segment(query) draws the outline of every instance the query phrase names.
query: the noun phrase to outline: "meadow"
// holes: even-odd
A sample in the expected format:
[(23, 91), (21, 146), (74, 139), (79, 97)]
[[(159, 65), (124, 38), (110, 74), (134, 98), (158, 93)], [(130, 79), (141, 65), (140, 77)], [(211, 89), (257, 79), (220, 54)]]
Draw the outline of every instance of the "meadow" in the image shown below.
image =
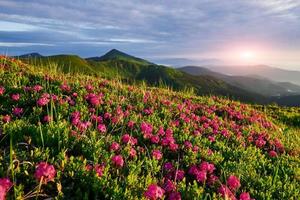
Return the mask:
[(266, 106), (246, 104), (215, 96), (196, 96), (189, 91), (175, 92), (168, 88), (150, 87), (144, 84), (127, 84), (117, 79), (106, 79), (100, 76), (86, 75), (78, 73), (63, 73), (52, 65), (38, 66), (30, 65), (8, 57), (0, 56), (0, 200), (7, 199), (166, 199), (174, 200), (187, 199), (229, 199), (233, 200), (268, 199), (300, 199), (300, 140), (300, 121), (299, 108), (286, 108), (273, 105)]

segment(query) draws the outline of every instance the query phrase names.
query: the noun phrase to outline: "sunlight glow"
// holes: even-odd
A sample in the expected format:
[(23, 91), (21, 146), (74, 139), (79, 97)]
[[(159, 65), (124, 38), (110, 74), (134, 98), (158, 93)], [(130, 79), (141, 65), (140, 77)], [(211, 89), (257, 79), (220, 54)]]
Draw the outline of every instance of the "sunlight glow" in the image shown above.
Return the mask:
[(254, 59), (255, 57), (255, 53), (251, 51), (244, 51), (240, 53), (240, 58), (244, 60), (248, 60), (249, 61)]

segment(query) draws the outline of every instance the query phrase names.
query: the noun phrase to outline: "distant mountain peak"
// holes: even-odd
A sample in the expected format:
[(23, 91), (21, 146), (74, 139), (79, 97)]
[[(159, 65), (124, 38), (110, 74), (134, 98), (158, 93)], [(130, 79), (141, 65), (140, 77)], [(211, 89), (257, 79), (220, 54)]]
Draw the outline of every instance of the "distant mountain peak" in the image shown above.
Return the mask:
[(111, 58), (116, 57), (121, 57), (119, 56), (123, 57), (136, 58), (132, 56), (116, 49), (113, 49), (111, 50), (102, 56), (101, 57), (103, 58), (107, 57)]
[(31, 52), (33, 53), (24, 54), (16, 57), (22, 58), (37, 57), (42, 57), (44, 56), (36, 52)]
[(116, 49), (112, 49), (102, 56), (99, 57), (95, 57), (87, 58), (87, 60), (99, 61), (116, 60), (121, 60), (125, 61), (138, 62), (140, 64), (145, 64), (147, 65), (152, 64), (152, 63), (146, 60), (136, 57), (130, 55)]

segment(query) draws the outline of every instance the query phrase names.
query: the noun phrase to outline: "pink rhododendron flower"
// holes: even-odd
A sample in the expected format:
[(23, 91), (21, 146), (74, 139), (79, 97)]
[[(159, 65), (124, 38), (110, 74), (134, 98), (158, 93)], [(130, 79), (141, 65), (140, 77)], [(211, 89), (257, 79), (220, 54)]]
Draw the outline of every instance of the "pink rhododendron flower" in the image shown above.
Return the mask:
[(137, 153), (135, 149), (134, 148), (130, 148), (129, 156), (132, 158), (136, 157)]
[(103, 175), (104, 167), (105, 169), (104, 165), (96, 164), (94, 168), (95, 171), (98, 177), (102, 177)]
[(34, 92), (38, 92), (42, 90), (43, 88), (43, 87), (39, 85), (35, 85), (34, 87), (33, 85), (33, 90)]
[(215, 171), (215, 166), (214, 165), (209, 163), (205, 161), (201, 163), (199, 167), (199, 168), (201, 171), (205, 171), (210, 174), (213, 173), (214, 169)]
[(232, 175), (228, 177), (227, 182), (228, 187), (232, 190), (236, 190), (237, 189), (241, 186), (240, 181), (236, 176)]
[(66, 92), (70, 92), (71, 88), (68, 84), (65, 83), (60, 86), (61, 90)]
[(52, 121), (52, 117), (48, 115), (47, 115), (43, 117), (43, 121), (44, 123), (48, 123)]
[(35, 173), (34, 175), (38, 182), (39, 181), (43, 178), (43, 183), (46, 184), (50, 181), (54, 181), (54, 179), (56, 175), (56, 171), (53, 165), (49, 164), (45, 162), (40, 162), (36, 167)]
[(18, 101), (20, 98), (20, 94), (13, 94), (12, 93), (11, 98), (13, 101)]
[(152, 158), (153, 156), (156, 160), (160, 160), (163, 156), (160, 150), (153, 150), (152, 153)]
[(175, 188), (175, 184), (170, 180), (168, 179), (164, 182), (163, 189), (166, 190), (164, 191), (168, 193), (174, 191), (176, 187)]
[(189, 141), (185, 141), (184, 143), (184, 147), (187, 149), (191, 149), (193, 146), (191, 142)]
[(123, 157), (120, 155), (117, 155), (113, 156), (111, 160), (113, 164), (114, 165), (119, 168), (123, 167), (124, 163)]
[(218, 188), (218, 193), (221, 194), (222, 197), (229, 200), (236, 200), (235, 196), (234, 195), (230, 190), (229, 188), (224, 185), (221, 185), (219, 189)]
[(5, 92), (5, 88), (2, 86), (0, 86), (0, 96), (2, 96)]
[(176, 169), (175, 173), (174, 177), (175, 176), (177, 181), (179, 181), (183, 180), (183, 179), (185, 175), (185, 174), (184, 170), (177, 170)]
[(5, 200), (6, 192), (6, 191), (3, 186), (0, 185), (0, 200)]
[(2, 117), (3, 124), (4, 123), (9, 123), (11, 121), (11, 117), (8, 115), (6, 115)]
[(12, 186), (13, 185), (11, 181), (7, 178), (0, 178), (0, 187), (1, 185), (3, 189), (7, 192)]
[(178, 192), (173, 192), (169, 194), (168, 200), (181, 200), (181, 194)]
[(168, 162), (164, 164), (164, 170), (168, 171), (172, 171), (174, 168), (172, 163), (170, 162)]
[(196, 180), (199, 182), (204, 183), (206, 181), (207, 177), (207, 173), (204, 171), (199, 171), (197, 172), (196, 173)]
[(277, 155), (276, 151), (272, 150), (270, 151), (269, 151), (268, 155), (272, 158), (277, 157)]
[(51, 100), (46, 97), (42, 97), (37, 100), (37, 105), (41, 107), (47, 105), (50, 101)]
[(133, 128), (135, 124), (135, 122), (131, 121), (129, 121), (127, 125), (131, 130)]
[(113, 142), (110, 147), (110, 151), (115, 151), (119, 150), (120, 146), (117, 142)]
[(20, 117), (23, 112), (23, 108), (15, 107), (15, 109), (14, 107), (12, 111), (15, 116)]
[(240, 194), (239, 199), (240, 200), (251, 200), (250, 195), (248, 192), (244, 192)]
[(207, 181), (207, 182), (209, 185), (213, 185), (219, 180), (217, 176), (213, 175), (210, 175)]
[(107, 129), (106, 128), (105, 124), (99, 124), (97, 127), (98, 131), (101, 133), (105, 133)]
[(144, 194), (144, 196), (148, 199), (153, 200), (162, 199), (164, 195), (165, 191), (162, 188), (155, 184), (152, 184), (148, 186), (147, 190)]

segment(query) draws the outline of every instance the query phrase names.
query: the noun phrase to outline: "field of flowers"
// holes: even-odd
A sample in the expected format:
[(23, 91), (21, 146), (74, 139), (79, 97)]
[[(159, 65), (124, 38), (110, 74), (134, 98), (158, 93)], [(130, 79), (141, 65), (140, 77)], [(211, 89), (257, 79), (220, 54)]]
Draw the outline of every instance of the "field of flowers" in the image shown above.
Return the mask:
[(97, 77), (72, 74), (63, 74), (46, 67), (42, 69), (24, 64), (16, 60), (2, 56), (0, 60), (0, 199), (123, 199), (168, 199), (172, 200), (187, 199), (229, 199), (233, 200), (268, 199), (300, 199), (300, 163), (299, 152), (300, 144), (294, 142), (292, 138), (299, 138), (299, 131), (288, 132), (283, 131), (282, 123), (249, 105), (216, 97), (198, 97), (161, 88), (152, 88), (141, 85), (126, 85), (117, 80), (107, 80)]

